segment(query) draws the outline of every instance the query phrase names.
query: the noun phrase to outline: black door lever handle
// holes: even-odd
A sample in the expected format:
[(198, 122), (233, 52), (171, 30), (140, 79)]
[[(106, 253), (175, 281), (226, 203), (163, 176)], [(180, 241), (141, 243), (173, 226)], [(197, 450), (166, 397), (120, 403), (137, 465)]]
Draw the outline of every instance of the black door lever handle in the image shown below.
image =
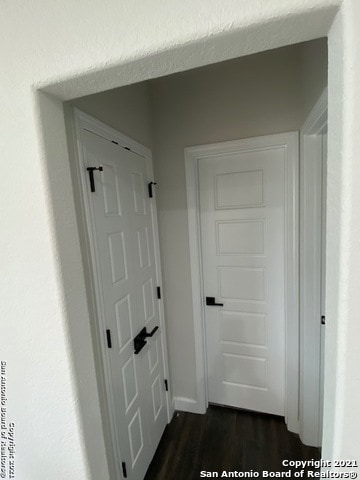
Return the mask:
[(216, 303), (215, 301), (215, 297), (206, 297), (206, 305), (209, 306), (222, 306), (225, 304), (221, 303)]
[(152, 331), (148, 333), (145, 326), (140, 332), (134, 339), (134, 354), (138, 354), (147, 343), (146, 340), (147, 337), (152, 337), (156, 332), (159, 328), (159, 326), (155, 326)]
[(146, 328), (145, 326), (143, 330), (142, 329), (143, 335), (143, 337), (152, 337), (156, 332), (159, 328), (159, 326), (155, 326), (151, 332), (149, 333), (147, 333)]

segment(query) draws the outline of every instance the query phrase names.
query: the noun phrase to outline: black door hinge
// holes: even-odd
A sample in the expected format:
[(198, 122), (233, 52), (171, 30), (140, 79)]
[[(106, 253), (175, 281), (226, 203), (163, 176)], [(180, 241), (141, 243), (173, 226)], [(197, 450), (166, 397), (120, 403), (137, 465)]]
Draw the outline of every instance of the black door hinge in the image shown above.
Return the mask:
[(126, 462), (122, 462), (122, 467), (123, 477), (126, 478), (127, 478), (127, 473)]
[(157, 183), (155, 182), (149, 182), (148, 184), (148, 188), (149, 198), (153, 198), (153, 185), (157, 185)]
[(157, 298), (160, 299), (161, 299), (161, 287), (159, 286), (157, 286)]
[[(130, 148), (125, 146), (125, 147), (121, 145), (120, 146), (120, 147), (126, 150), (131, 151), (131, 150)], [(111, 140), (112, 143), (116, 145), (120, 145), (119, 144), (117, 141)]]
[(106, 330), (107, 344), (108, 348), (112, 348), (111, 332), (110, 329), (108, 329)]
[(325, 315), (322, 315), (321, 318), (321, 324), (324, 325), (325, 325)]
[(169, 380), (165, 379), (164, 378), (165, 390), (168, 391), (168, 381)]
[(95, 188), (94, 173), (95, 170), (102, 171), (103, 171), (103, 167), (101, 166), (99, 167), (88, 167), (87, 170), (89, 172), (89, 176), (91, 192), (95, 192)]

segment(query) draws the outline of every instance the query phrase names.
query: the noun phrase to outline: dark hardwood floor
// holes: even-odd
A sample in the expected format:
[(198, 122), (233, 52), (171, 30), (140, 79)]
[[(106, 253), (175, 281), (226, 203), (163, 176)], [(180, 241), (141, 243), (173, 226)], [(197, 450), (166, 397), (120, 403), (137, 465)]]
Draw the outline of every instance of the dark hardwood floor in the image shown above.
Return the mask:
[(210, 406), (205, 416), (181, 412), (176, 412), (171, 422), (166, 428), (156, 453), (146, 475), (144, 480), (189, 480), (201, 478), (200, 471), (217, 472), (220, 479), (223, 471), (252, 472), (260, 472), (252, 478), (267, 478), (262, 471), (285, 472), (290, 468), (282, 465), (283, 459), (298, 460), (320, 459), (320, 449), (304, 446), (300, 441), (298, 436), (287, 431), (283, 418), (216, 406)]

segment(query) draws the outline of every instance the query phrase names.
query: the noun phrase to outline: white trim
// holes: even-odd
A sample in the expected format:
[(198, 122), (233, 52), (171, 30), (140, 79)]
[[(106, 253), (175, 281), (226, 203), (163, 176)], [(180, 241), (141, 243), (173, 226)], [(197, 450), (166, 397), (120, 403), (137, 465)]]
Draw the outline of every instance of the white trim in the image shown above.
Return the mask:
[(198, 181), (198, 160), (203, 157), (225, 153), (250, 150), (263, 147), (284, 145), (288, 152), (288, 160), (285, 165), (286, 201), (285, 221), (286, 225), (286, 248), (285, 256), (287, 260), (285, 264), (286, 306), (285, 312), (287, 328), (286, 333), (286, 409), (285, 416), (289, 431), (298, 432), (298, 379), (299, 337), (298, 333), (299, 325), (299, 300), (298, 296), (299, 286), (299, 259), (298, 224), (299, 196), (298, 132), (286, 133), (266, 136), (192, 147), (185, 148), (185, 161), (188, 214), (190, 254), (195, 343), (196, 351), (197, 400), (195, 409), (197, 413), (204, 413), (208, 405), (206, 353), (205, 342), (205, 317), (203, 300), (204, 296), (203, 291), (201, 256), (201, 238), (199, 212)]
[(299, 171), (299, 135), (297, 131), (292, 138), (291, 133), (285, 134), (288, 138), (287, 148), (288, 152), (287, 161), (285, 165), (285, 264), (286, 271), (285, 274), (285, 295), (286, 311), (285, 315), (286, 333), (286, 377), (285, 420), (289, 431), (298, 433), (299, 427), (298, 419), (299, 405), (299, 285)]
[(304, 123), (299, 134), (304, 135), (314, 135), (320, 133), (327, 124), (328, 110), (328, 90), (329, 89), (325, 88)]
[(204, 331), (204, 313), (202, 300), (204, 296), (203, 290), (201, 252), (200, 215), (198, 193), (198, 164), (196, 154), (193, 149), (185, 149), (185, 160), (187, 199), (189, 237), (190, 256), (193, 312), (194, 324), (195, 349), (196, 367), (197, 403), (198, 413), (206, 413), (208, 402), (207, 382), (206, 349), (206, 345)]
[[(111, 380), (109, 360), (104, 347), (106, 343), (104, 317), (102, 302), (101, 288), (98, 279), (99, 265), (95, 246), (96, 242), (93, 228), (94, 222), (91, 204), (89, 196), (88, 181), (84, 165), (82, 134), (83, 130), (88, 130), (105, 138), (116, 141), (121, 145), (128, 147), (134, 152), (146, 158), (149, 177), (153, 179), (153, 169), (152, 154), (149, 149), (74, 107), (74, 115), (75, 133), (77, 144), (77, 173), (78, 187), (81, 191), (82, 205), (84, 211), (86, 227), (89, 241), (87, 256), (90, 263), (90, 269), (93, 273), (92, 280), (95, 296), (95, 302), (97, 317), (94, 330), (98, 349), (101, 353), (102, 367), (104, 375), (104, 381), (107, 394), (106, 398), (105, 413), (109, 420), (111, 443), (113, 447), (113, 456), (118, 477), (121, 477), (120, 467), (121, 463), (119, 442), (115, 426), (115, 408), (111, 392)], [(155, 197), (151, 203), (151, 211), (153, 223), (157, 285), (162, 285), (160, 259), (156, 202)], [(162, 352), (165, 378), (169, 379), (169, 371), (167, 357), (166, 332), (163, 300), (159, 300), (159, 321), (162, 334)], [(174, 414), (174, 408), (169, 387), (169, 392), (165, 392), (166, 396), (168, 423)], [(98, 325), (102, 322), (102, 328)]]
[(196, 400), (184, 397), (174, 397), (174, 402), (175, 410), (193, 413), (199, 413), (198, 408), (198, 403)]
[(321, 446), (321, 394), (322, 374), (320, 346), (321, 342), (321, 273), (322, 251), (322, 204), (323, 200), (322, 191), (323, 174), (322, 167), (322, 139), (321, 135), (327, 128), (327, 89), (325, 89), (301, 129), (301, 152), (300, 159), (301, 173), (300, 177), (301, 187), (300, 218), (300, 270), (301, 274), (300, 291), (300, 359), (299, 432), (301, 440), (307, 445)]

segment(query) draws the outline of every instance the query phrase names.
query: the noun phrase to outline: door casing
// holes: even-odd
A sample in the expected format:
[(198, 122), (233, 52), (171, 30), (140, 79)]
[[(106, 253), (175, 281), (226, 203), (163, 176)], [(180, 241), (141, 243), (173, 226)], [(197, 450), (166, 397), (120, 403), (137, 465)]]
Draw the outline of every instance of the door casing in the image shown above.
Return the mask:
[[(77, 180), (82, 202), (82, 211), (87, 232), (88, 244), (82, 246), (85, 248), (91, 273), (91, 283), (95, 298), (94, 305), (96, 318), (91, 318), (92, 324), (93, 340), (96, 347), (96, 351), (100, 352), (100, 358), (94, 358), (99, 364), (98, 372), (103, 373), (103, 379), (97, 378), (99, 384), (103, 383), (106, 390), (99, 388), (100, 399), (105, 417), (104, 432), (112, 448), (110, 453), (115, 467), (117, 477), (122, 479), (120, 448), (118, 444), (113, 418), (115, 408), (112, 397), (109, 393), (111, 378), (109, 361), (106, 351), (106, 329), (100, 305), (101, 299), (98, 270), (95, 252), (94, 228), (91, 214), (88, 183), (88, 177), (84, 168), (83, 152), (80, 131), (84, 129), (127, 147), (146, 158), (149, 172), (153, 178), (153, 166), (151, 150), (137, 142), (78, 109), (74, 107), (74, 126), (77, 145), (76, 164)], [(154, 200), (151, 206), (153, 223), (156, 273), (158, 285), (162, 285), (158, 231), (157, 211)], [(159, 307), (159, 316), (160, 328), (163, 334), (162, 353), (165, 372), (165, 378), (169, 379), (169, 373), (164, 315), (164, 303), (160, 300)], [(166, 396), (167, 420), (170, 421), (174, 412), (171, 400), (171, 389), (165, 392)]]
[(311, 111), (300, 132), (300, 156), (301, 168), (300, 183), (301, 187), (300, 210), (300, 353), (299, 434), (302, 441), (307, 445), (319, 447), (322, 442), (322, 424), (323, 354), (319, 351), (321, 340), (321, 332), (325, 327), (321, 325), (321, 272), (324, 250), (322, 226), (322, 213), (326, 207), (326, 196), (322, 191), (325, 173), (323, 169), (322, 152), (322, 141), (321, 134), (327, 129), (327, 115), (328, 93), (326, 88)]
[(204, 295), (202, 273), (200, 219), (198, 162), (200, 158), (222, 153), (241, 152), (257, 149), (263, 147), (284, 145), (288, 152), (288, 160), (285, 166), (285, 304), (286, 342), (285, 418), (289, 430), (298, 434), (298, 406), (299, 390), (298, 386), (299, 370), (299, 199), (299, 132), (289, 132), (285, 133), (192, 147), (185, 148), (185, 160), (188, 212), (192, 291), (196, 356), (197, 401), (188, 401), (187, 410), (196, 413), (205, 413), (208, 405), (205, 329)]

